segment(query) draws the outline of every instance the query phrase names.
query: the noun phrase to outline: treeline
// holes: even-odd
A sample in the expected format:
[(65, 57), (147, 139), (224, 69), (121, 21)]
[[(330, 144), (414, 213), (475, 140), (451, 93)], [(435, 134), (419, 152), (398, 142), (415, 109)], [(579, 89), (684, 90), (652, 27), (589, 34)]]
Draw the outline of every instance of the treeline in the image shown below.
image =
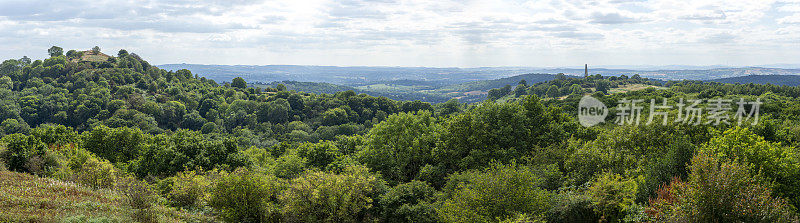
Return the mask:
[(2, 134), (25, 133), (32, 127), (47, 123), (72, 127), (79, 131), (85, 131), (101, 125), (112, 127), (135, 127), (146, 133), (157, 134), (181, 129), (198, 130), (207, 133), (253, 135), (253, 145), (267, 146), (283, 140), (314, 141), (321, 139), (332, 139), (335, 135), (360, 133), (394, 113), (434, 109), (430, 104), (417, 101), (402, 102), (346, 91), (333, 94), (311, 94), (286, 90), (284, 85), (262, 88), (248, 88), (241, 78), (222, 86), (209, 79), (198, 77), (187, 70), (167, 71), (151, 66), (135, 54), (120, 50), (117, 56), (102, 62), (80, 61), (78, 57), (61, 55), (58, 50), (51, 49), (51, 57), (42, 61), (25, 59), (4, 61), (0, 66), (0, 92), (3, 96), (0, 102), (2, 126)]

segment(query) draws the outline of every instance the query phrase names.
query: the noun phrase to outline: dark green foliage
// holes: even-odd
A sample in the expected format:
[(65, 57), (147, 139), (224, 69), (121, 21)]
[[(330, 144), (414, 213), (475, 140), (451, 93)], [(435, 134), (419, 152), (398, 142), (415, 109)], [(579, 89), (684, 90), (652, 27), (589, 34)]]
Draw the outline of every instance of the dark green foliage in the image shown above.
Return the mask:
[(436, 214), (435, 210), (436, 206), (435, 194), (437, 191), (426, 183), (419, 181), (411, 181), (411, 182), (400, 184), (390, 189), (380, 197), (380, 204), (383, 211), (382, 217), (385, 222), (395, 223), (406, 222), (431, 223), (436, 222)]
[[(465, 88), (495, 86), (484, 103), (462, 104), (456, 99), (433, 105), (422, 101), (445, 101), (438, 99), (395, 101), (362, 93), (359, 89), (298, 82), (253, 83), (251, 88), (241, 77), (222, 85), (186, 70), (168, 71), (156, 68), (138, 56), (121, 49), (116, 58), (100, 62), (87, 61), (75, 50), (43, 60), (13, 59), (0, 63), (0, 134), (5, 135), (0, 151), (0, 169), (33, 173), (73, 182), (82, 187), (114, 189), (136, 221), (157, 221), (155, 212), (166, 211), (179, 215), (186, 210), (220, 221), (241, 222), (634, 222), (661, 221), (734, 222), (795, 220), (800, 174), (797, 149), (800, 144), (800, 87), (725, 84), (688, 81), (661, 82), (638, 77), (593, 75), (582, 79), (563, 75), (525, 75), (461, 85)], [(747, 129), (723, 125), (661, 125), (619, 126), (608, 123), (582, 128), (575, 119), (579, 99), (587, 93), (606, 104), (613, 114), (620, 99), (684, 99), (744, 97), (749, 101), (762, 97), (762, 122)], [(717, 161), (689, 161), (698, 150)], [(330, 94), (301, 93), (301, 89), (326, 88)], [(396, 80), (389, 85), (425, 84), (407, 80)], [(158, 183), (158, 193), (154, 193), (144, 180)], [(648, 85), (661, 87), (624, 92)]]
[(433, 164), (433, 158), (432, 154), (436, 141), (434, 133), (437, 127), (436, 123), (430, 112), (424, 111), (417, 113), (402, 113), (389, 116), (387, 120), (374, 127), (369, 133), (364, 143), (365, 147), (357, 155), (359, 160), (374, 170), (380, 172), (383, 176), (392, 181), (399, 182), (406, 182), (415, 179), (421, 168), (426, 164)]
[(457, 174), (450, 176), (447, 185), (443, 190), (447, 198), (442, 205), (435, 207), (441, 222), (465, 222), (469, 221), (486, 222), (497, 222), (501, 219), (513, 217), (517, 214), (528, 214), (537, 218), (543, 217), (540, 215), (550, 208), (552, 196), (549, 191), (541, 188), (543, 181), (533, 168), (514, 164), (506, 165), (494, 164), (480, 172), (473, 171)]
[(47, 155), (47, 145), (41, 142), (37, 137), (20, 134), (13, 134), (2, 137), (2, 141), (5, 145), (5, 149), (0, 156), (7, 166), (9, 170), (16, 171), (33, 173), (38, 174), (42, 174), (48, 172), (55, 164)]
[(324, 169), (330, 164), (335, 161), (339, 159), (342, 155), (334, 143), (329, 141), (324, 141), (317, 143), (304, 143), (299, 146), (297, 150), (298, 156), (304, 158), (309, 165), (322, 169)]
[(51, 57), (55, 57), (63, 55), (63, 48), (56, 46), (52, 46), (52, 47), (48, 49), (48, 53)]
[(142, 145), (145, 144), (145, 135), (138, 129), (133, 129), (125, 127), (119, 128), (111, 128), (104, 126), (98, 126), (89, 131), (84, 133), (82, 136), (83, 147), (99, 156), (112, 162), (126, 162), (139, 157), (139, 153), (142, 149)]
[(231, 84), (231, 87), (243, 89), (247, 87), (247, 84), (244, 79), (240, 77), (235, 77), (237, 78), (234, 78)]
[[(450, 173), (465, 169), (483, 168), (492, 160), (500, 161), (505, 163), (516, 160), (533, 153), (535, 148), (548, 146), (570, 137), (570, 130), (577, 128), (574, 123), (567, 122), (568, 118), (555, 109), (545, 109), (536, 96), (530, 96), (522, 100), (514, 103), (498, 104), (491, 102), (486, 102), (478, 107), (449, 119), (444, 123), (436, 148), (433, 152), (435, 163), (433, 172), (441, 173)], [(440, 179), (445, 176), (438, 176), (433, 179)]]

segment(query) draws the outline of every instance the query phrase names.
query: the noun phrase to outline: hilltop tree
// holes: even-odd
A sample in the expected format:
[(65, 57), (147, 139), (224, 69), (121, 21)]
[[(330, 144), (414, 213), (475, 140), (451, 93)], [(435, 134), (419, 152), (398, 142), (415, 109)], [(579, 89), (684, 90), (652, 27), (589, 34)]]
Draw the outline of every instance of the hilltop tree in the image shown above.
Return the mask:
[(99, 46), (95, 46), (90, 50), (95, 54), (99, 54), (100, 52), (100, 48)]
[(120, 49), (118, 52), (118, 57), (121, 58), (122, 58), (129, 55), (129, 53), (124, 49)]
[(519, 97), (526, 94), (527, 92), (527, 88), (525, 84), (524, 83), (523, 84), (524, 80), (521, 82), (515, 87), (514, 92), (515, 97)]
[(32, 62), (30, 58), (26, 56), (23, 56), (22, 58), (18, 60), (20, 63), (21, 64), (24, 66), (31, 64), (31, 62)]
[(77, 51), (75, 50), (69, 50), (68, 52), (67, 50), (66, 56), (68, 59), (75, 58), (77, 55)]
[(559, 96), (559, 91), (557, 86), (553, 85), (551, 85), (548, 89), (546, 93), (547, 96), (550, 97), (554, 98)]
[(231, 87), (243, 89), (247, 87), (247, 84), (244, 79), (240, 77), (237, 77), (232, 80), (232, 82)]
[(51, 57), (55, 57), (63, 55), (63, 48), (56, 46), (52, 46), (49, 50), (48, 48), (48, 53)]
[(583, 91), (580, 85), (576, 84), (573, 84), (570, 88), (570, 90), (571, 94), (576, 95), (581, 95)]
[(607, 94), (610, 86), (610, 84), (608, 81), (604, 80), (598, 80), (596, 83), (596, 92), (602, 92), (606, 94)]

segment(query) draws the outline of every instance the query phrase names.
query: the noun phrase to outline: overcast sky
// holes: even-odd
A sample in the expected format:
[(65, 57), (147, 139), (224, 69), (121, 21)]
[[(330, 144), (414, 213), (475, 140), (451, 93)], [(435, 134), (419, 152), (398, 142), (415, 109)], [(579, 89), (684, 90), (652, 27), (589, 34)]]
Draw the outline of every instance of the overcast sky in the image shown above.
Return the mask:
[(107, 54), (115, 54), (121, 48), (134, 52), (153, 63), (249, 64), (352, 65), (463, 67), (496, 66), (579, 66), (585, 63), (596, 65), (721, 65), (738, 66), (783, 63), (800, 64), (800, 0), (613, 0), (453, 1), (445, 0), (423, 1), (390, 0), (370, 1), (351, 0), (343, 1), (314, 0), (252, 1), (229, 0), (203, 1), (190, 0), (146, 1), (63, 0), (57, 1), (19, 0), (0, 0), (0, 57), (6, 59), (26, 55), (36, 59), (45, 57), (47, 48), (55, 44), (66, 49), (89, 49), (97, 44)]

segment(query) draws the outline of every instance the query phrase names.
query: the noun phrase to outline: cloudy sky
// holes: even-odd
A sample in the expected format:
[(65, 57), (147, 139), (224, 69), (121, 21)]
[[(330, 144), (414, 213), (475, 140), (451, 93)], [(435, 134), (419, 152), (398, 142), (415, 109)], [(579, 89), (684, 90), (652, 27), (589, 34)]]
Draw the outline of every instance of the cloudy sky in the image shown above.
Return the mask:
[(497, 66), (577, 66), (587, 63), (595, 65), (719, 65), (738, 66), (785, 63), (800, 64), (800, 0), (614, 0), (450, 1), (383, 0), (373, 1), (288, 0), (272, 1), (212, 0), (126, 1), (82, 0), (44, 1), (32, 0), (0, 0), (0, 58), (18, 58), (24, 55), (34, 58), (44, 58), (48, 47), (55, 45), (68, 49), (87, 49), (97, 45), (110, 55), (122, 48), (138, 54), (152, 63), (252, 64), (353, 65), (462, 67)]

